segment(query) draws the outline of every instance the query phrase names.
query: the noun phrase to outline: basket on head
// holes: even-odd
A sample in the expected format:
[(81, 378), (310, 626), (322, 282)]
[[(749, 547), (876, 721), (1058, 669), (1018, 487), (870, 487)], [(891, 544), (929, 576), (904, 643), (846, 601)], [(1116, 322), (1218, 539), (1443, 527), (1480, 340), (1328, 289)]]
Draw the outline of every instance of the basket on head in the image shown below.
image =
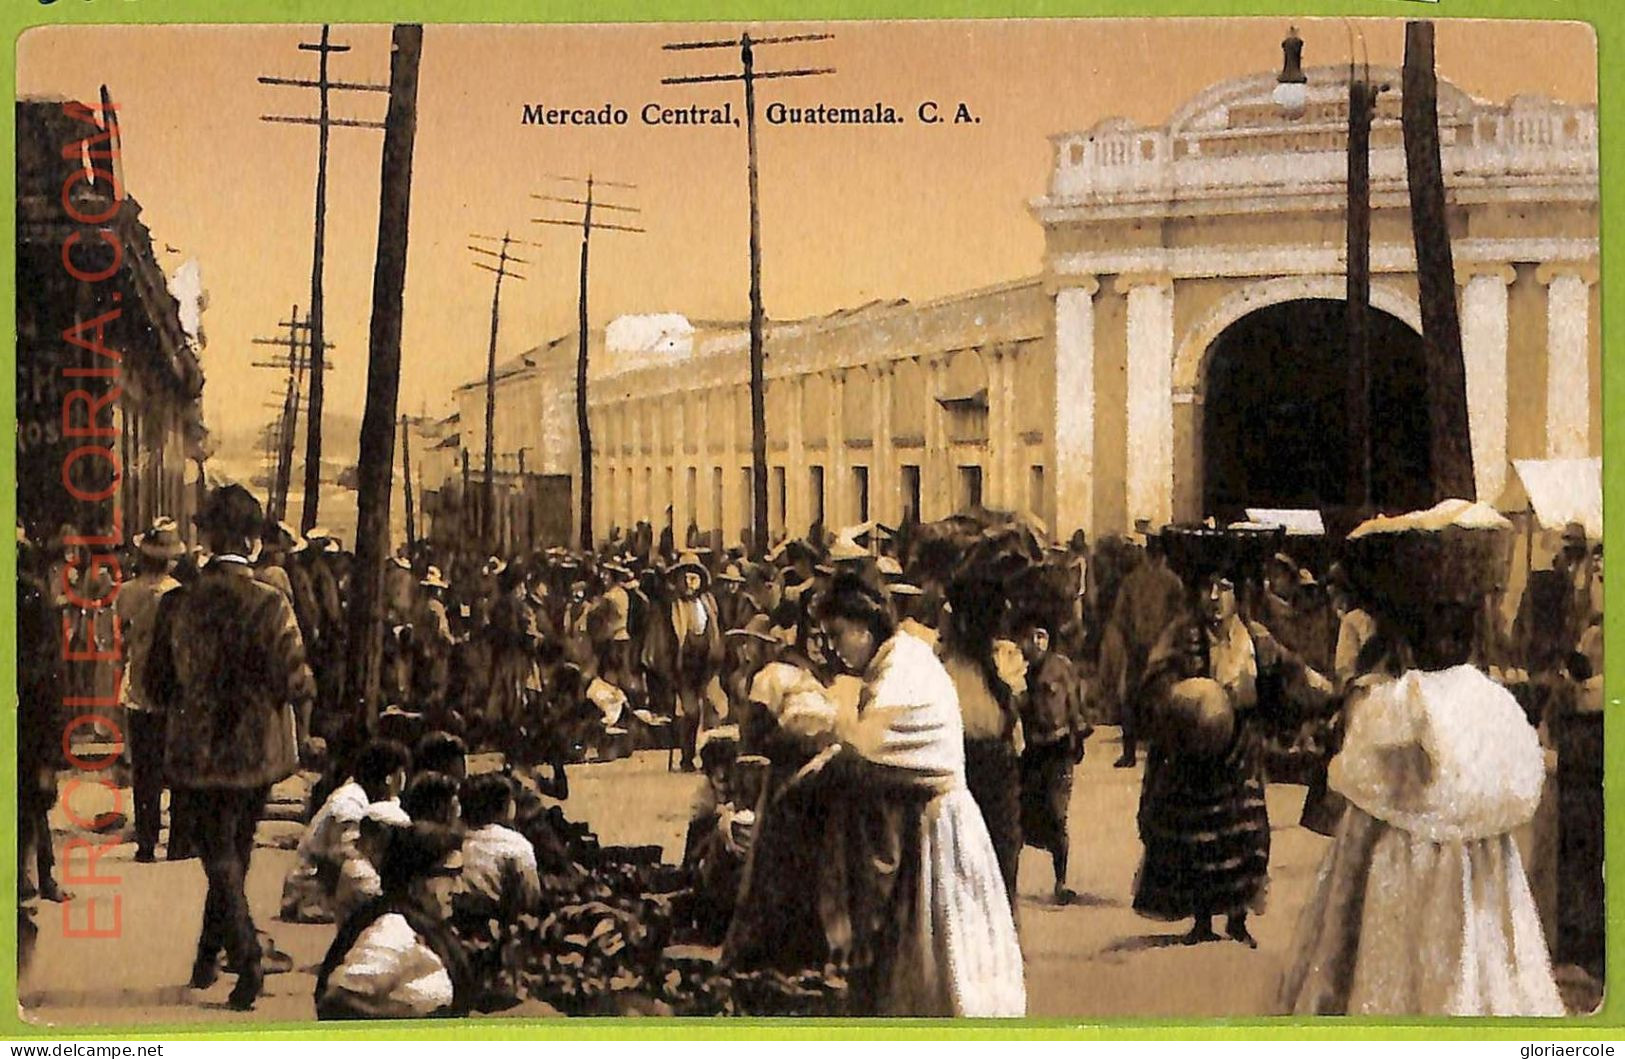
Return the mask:
[(1265, 560), (1279, 550), (1285, 535), (1284, 529), (1272, 526), (1233, 525), (1224, 529), (1199, 525), (1171, 525), (1164, 528), (1160, 536), (1169, 565), (1187, 584), (1196, 584), (1211, 576), (1224, 576), (1234, 581), (1255, 580), (1259, 577)]
[(1428, 510), (1394, 517), (1370, 519), (1352, 531), (1345, 543), (1345, 562), (1351, 581), (1377, 609), (1412, 611), (1422, 606), (1445, 603), (1471, 604), (1493, 592), (1504, 583), (1511, 543), (1511, 523), (1488, 506), (1453, 499)]

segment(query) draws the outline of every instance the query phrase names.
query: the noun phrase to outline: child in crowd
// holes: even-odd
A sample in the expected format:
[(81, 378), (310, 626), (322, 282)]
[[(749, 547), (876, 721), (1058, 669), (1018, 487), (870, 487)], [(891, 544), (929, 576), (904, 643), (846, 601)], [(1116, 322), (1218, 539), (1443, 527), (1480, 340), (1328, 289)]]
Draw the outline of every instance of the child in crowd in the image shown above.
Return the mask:
[(318, 1019), (410, 1018), (464, 1015), (471, 1009), (474, 987), (465, 956), (448, 928), (451, 886), (446, 885), (447, 857), (458, 849), (456, 830), (426, 823), (392, 832), (379, 869), (383, 894), (361, 906), (343, 922), (322, 964), (314, 993)]
[(371, 805), (397, 803), (411, 765), (411, 756), (402, 744), (388, 740), (374, 740), (363, 748), (354, 765), (351, 778), (332, 792), (311, 820), (297, 848), (299, 860), (285, 881), (280, 918), (287, 922), (334, 922), (333, 901), (344, 864), (359, 856), (356, 847), (361, 822)]

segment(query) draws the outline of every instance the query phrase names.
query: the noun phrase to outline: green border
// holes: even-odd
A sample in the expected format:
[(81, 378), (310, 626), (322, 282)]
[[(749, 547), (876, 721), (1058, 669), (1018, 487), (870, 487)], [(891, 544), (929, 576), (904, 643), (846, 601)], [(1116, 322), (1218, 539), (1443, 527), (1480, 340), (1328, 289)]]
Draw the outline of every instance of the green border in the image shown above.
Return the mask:
[[(1584, 21), (1594, 26), (1598, 45), (1602, 260), (1625, 254), (1625, 183), (1608, 179), (1625, 169), (1625, 82), (1604, 76), (1625, 58), (1625, 4), (1603, 0), (980, 0), (664, 0), (653, 15), (648, 0), (485, 0), (476, 11), (449, 0), (234, 0), (228, 8), (219, 0), (11, 0), (0, 12), (0, 28), (15, 38), (33, 26), (53, 24), (196, 23), (423, 23), (769, 21), (931, 18), (1185, 16), (1503, 18)], [(367, 1024), (265, 1023), (246, 1031), (200, 1030), (194, 1023), (87, 1031), (35, 1026), (19, 1019), (14, 961), (6, 958), (0, 972), (0, 1037), (51, 1040), (370, 1040), (403, 1038), (445, 1040), (568, 1039), (1139, 1039), (1468, 1039), (1543, 1042), (1618, 1038), (1625, 1023), (1625, 990), (1610, 989), (1601, 1014), (1578, 1020), (1431, 1020), (1258, 1018), (1184, 1021), (1134, 1019), (1087, 1023), (1061, 1019), (1002, 1021), (867, 1020), (859, 1023), (803, 1020), (503, 1020)], [(1625, 970), (1625, 828), (1612, 827), (1606, 837), (1609, 963), (1617, 980)], [(1625, 745), (1615, 723), (1609, 726), (1605, 759), (1608, 820), (1625, 813)], [(1625, 427), (1606, 414), (1625, 398), (1625, 373), (1605, 358), (1603, 366), (1604, 451), (1625, 444)], [(1619, 555), (1621, 530), (1611, 519), (1625, 495), (1625, 463), (1608, 458), (1604, 468), (1607, 549)], [(1610, 305), (1625, 294), (1625, 271), (1606, 267), (1601, 275), (1603, 350), (1622, 335)], [(1616, 578), (1605, 585), (1605, 638), (1613, 645), (1625, 630), (1625, 581)], [(16, 893), (16, 834), (10, 809), (3, 820), (5, 856), (0, 868), (0, 895)], [(1621, 709), (1617, 689), (1625, 686), (1625, 651), (1608, 651), (1605, 666), (1608, 709)], [(15, 371), (0, 372), (0, 422), (15, 433)], [(0, 288), (8, 314), (15, 310), (15, 255), (0, 257)], [(9, 802), (15, 789), (15, 755), (0, 752), (0, 788)], [(15, 98), (15, 46), (0, 51), (0, 81)], [(10, 915), (0, 915), (0, 952), (15, 952), (16, 926)], [(15, 518), (15, 488), (0, 488), (0, 525)], [(15, 671), (15, 638), (0, 635), (0, 669)], [(0, 142), (14, 149), (14, 106), (0, 114)], [(0, 591), (0, 622), (15, 628), (14, 596)], [(0, 167), (0, 192), (14, 200), (15, 166)], [(15, 577), (13, 549), (0, 549), (0, 579)], [(0, 470), (15, 481), (15, 449), (8, 446), (0, 457)], [(0, 221), (13, 242), (16, 213), (6, 209)], [(14, 738), (15, 695), (8, 690), (5, 706)]]

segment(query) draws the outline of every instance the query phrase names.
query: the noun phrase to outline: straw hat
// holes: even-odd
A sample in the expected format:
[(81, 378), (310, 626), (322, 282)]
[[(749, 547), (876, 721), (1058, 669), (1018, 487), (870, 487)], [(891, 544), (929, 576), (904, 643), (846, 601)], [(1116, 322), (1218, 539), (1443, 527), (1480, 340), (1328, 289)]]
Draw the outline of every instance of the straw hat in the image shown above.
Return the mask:
[(676, 564), (671, 568), (670, 573), (674, 575), (692, 572), (699, 575), (703, 586), (708, 586), (710, 581), (710, 572), (701, 562), (696, 553), (692, 550), (683, 552)]
[(168, 517), (160, 516), (154, 520), (147, 531), (136, 536), (135, 543), (142, 554), (153, 558), (176, 559), (185, 554), (186, 546), (180, 536), (178, 526), (174, 520)]
[(718, 580), (731, 583), (742, 584), (745, 582), (745, 578), (741, 572), (739, 564), (735, 563), (730, 563), (725, 568), (722, 573), (718, 576)]
[(507, 568), (508, 564), (503, 560), (495, 556), (490, 556), (482, 568), (482, 575), (486, 577), (496, 577), (503, 573)]
[(445, 581), (441, 570), (437, 567), (432, 565), (428, 567), (425, 577), (419, 582), (422, 586), (428, 588), (447, 589), (451, 586)]
[(882, 556), (877, 559), (876, 569), (879, 574), (888, 579), (900, 579), (905, 575), (900, 562), (892, 556)]
[(887, 585), (887, 591), (894, 596), (921, 596), (925, 593), (921, 587), (902, 581), (894, 581)]
[(410, 572), (412, 568), (409, 560), (399, 556), (393, 556), (390, 561), (395, 568), (405, 571)]
[(752, 616), (742, 628), (728, 630), (724, 633), (725, 637), (746, 638), (753, 638), (769, 643), (776, 643), (780, 641), (774, 634), (771, 619), (765, 614), (758, 613)]

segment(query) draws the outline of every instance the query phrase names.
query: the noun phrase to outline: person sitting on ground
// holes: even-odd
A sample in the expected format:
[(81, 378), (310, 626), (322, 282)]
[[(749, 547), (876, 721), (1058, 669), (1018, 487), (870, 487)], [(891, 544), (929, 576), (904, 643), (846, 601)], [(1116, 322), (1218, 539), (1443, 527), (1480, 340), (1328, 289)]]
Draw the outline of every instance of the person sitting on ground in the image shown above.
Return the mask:
[(372, 804), (398, 802), (412, 763), (410, 754), (402, 744), (388, 740), (375, 740), (365, 746), (357, 758), (350, 779), (332, 792), (312, 818), (297, 847), (298, 862), (285, 881), (280, 918), (289, 922), (333, 922), (333, 898), (343, 865), (358, 855), (355, 846), (361, 821)]
[(411, 826), (411, 820), (396, 802), (380, 802), (370, 806), (360, 822), (356, 844), (357, 855), (346, 860), (341, 868), (333, 904), (336, 920), (342, 922), (361, 906), (383, 893), (380, 871), (391, 840), (397, 831)]
[(460, 1016), (469, 1013), (476, 988), (465, 955), (447, 926), (452, 887), (444, 864), (459, 845), (455, 830), (419, 823), (392, 834), (379, 869), (383, 894), (361, 906), (343, 922), (321, 965), (314, 993), (317, 1017), (323, 1020)]
[[(738, 731), (728, 726), (704, 732), (699, 753), (707, 781), (695, 800), (685, 845), (684, 864), (694, 881), (693, 921), (705, 943), (714, 944), (721, 941), (731, 923), (755, 823), (755, 805), (761, 789), (741, 790), (734, 774), (740, 763)], [(767, 759), (753, 758), (754, 772), (765, 776)]]
[(529, 839), (514, 828), (516, 805), (514, 781), (500, 773), (485, 773), (464, 782), (462, 799), (466, 826), (462, 848), (462, 875), (458, 891), (452, 900), (452, 931), (468, 950), (472, 970), (479, 983), (477, 1007), (492, 1011), (511, 1007), (520, 997), (519, 973), (523, 955), (503, 937), (502, 924), (516, 923), (521, 915), (536, 913), (542, 898), (536, 851)]
[(502, 773), (485, 773), (463, 783), (461, 800), (466, 831), (463, 842), (463, 888), (456, 903), (459, 915), (468, 914), (508, 921), (536, 909), (540, 896), (536, 854), (531, 842), (512, 827), (516, 814), (516, 798), (513, 782)]

